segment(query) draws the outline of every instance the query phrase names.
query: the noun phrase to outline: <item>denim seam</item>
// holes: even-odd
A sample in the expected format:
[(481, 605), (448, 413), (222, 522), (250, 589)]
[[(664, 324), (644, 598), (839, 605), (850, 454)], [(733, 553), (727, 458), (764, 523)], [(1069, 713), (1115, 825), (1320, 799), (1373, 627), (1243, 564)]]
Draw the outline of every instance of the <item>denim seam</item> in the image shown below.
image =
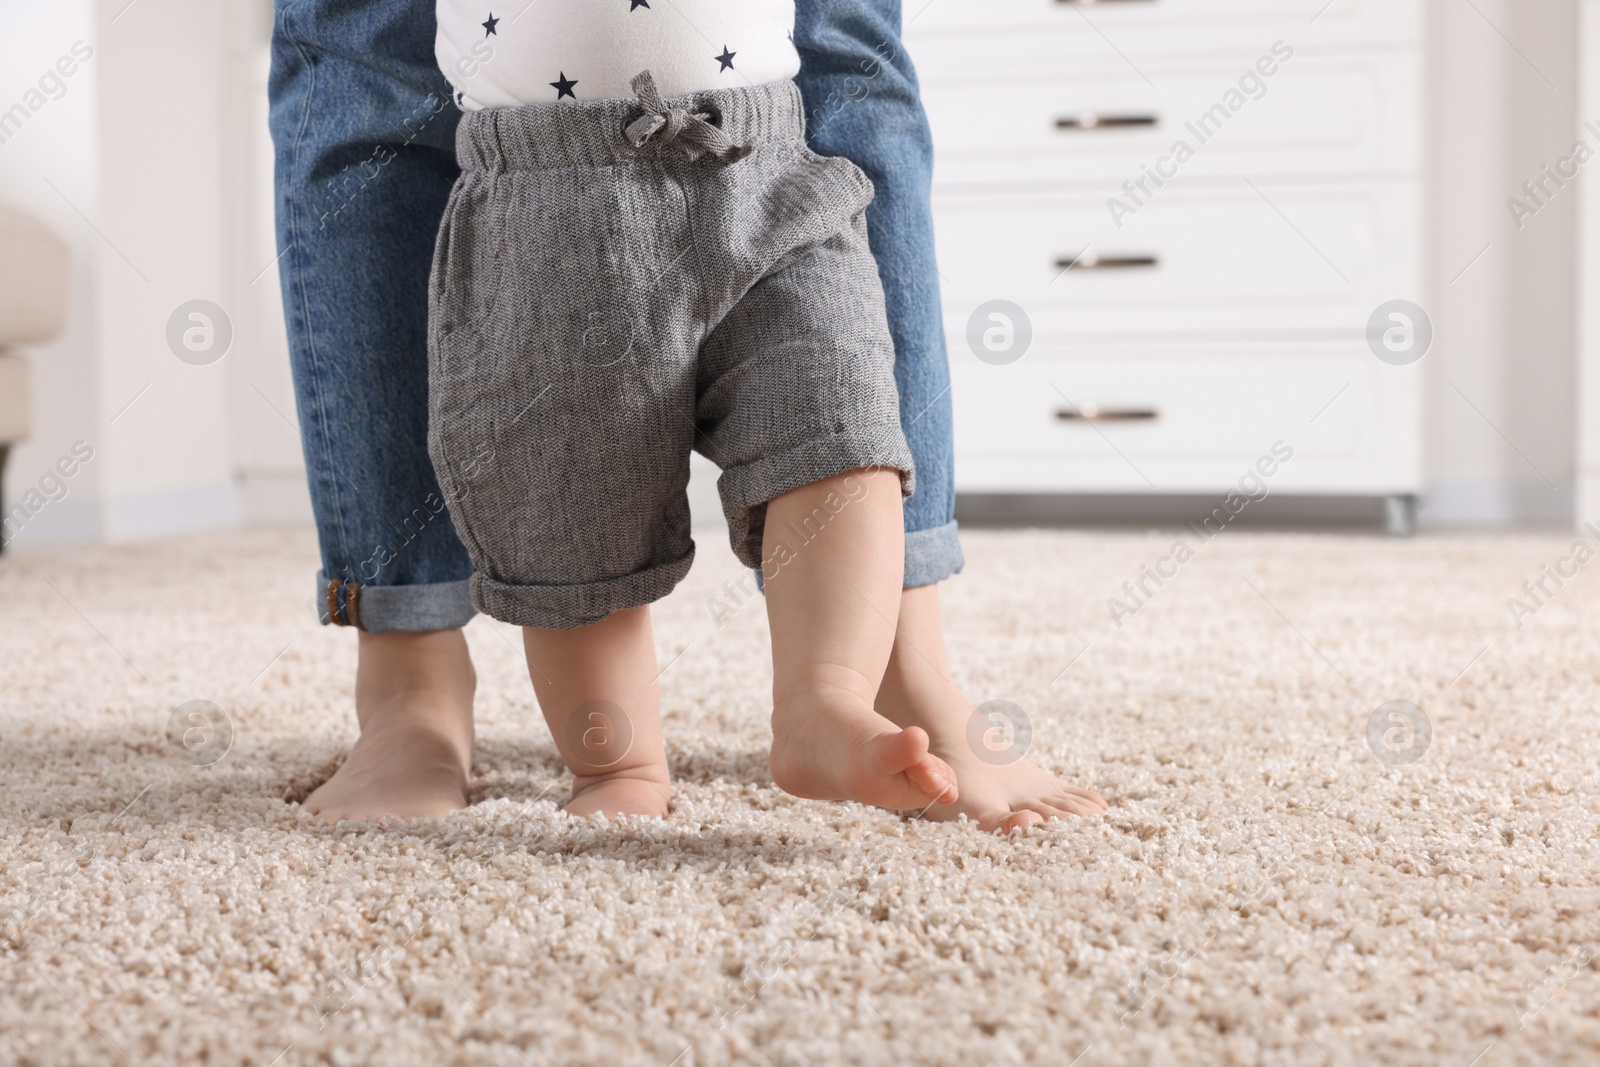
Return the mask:
[[(438, 446), (440, 457), (445, 460), (442, 471), (435, 463), (435, 475), (448, 500), (462, 501), (472, 490), (470, 485), (465, 486), (456, 478), (456, 461), (441, 434)], [(452, 525), (459, 538), (474, 556), (481, 558), (483, 551), (481, 542), (474, 527), (461, 509), (449, 512)], [(492, 442), (499, 441), (500, 431), (498, 421), (491, 411), (490, 416)], [(430, 411), (430, 422), (434, 416)]]
[(469, 590), (470, 582), (470, 575), (466, 578), (455, 584), (457, 594), (466, 603), (469, 610), (469, 620), (471, 615), (478, 613), (476, 605), (472, 603)]
[[(429, 458), (446, 501), (460, 501), (473, 490), (457, 477), (458, 456), (453, 454), (447, 435), (430, 433)], [(427, 328), (430, 337), (430, 382), (428, 408), (430, 426), (442, 426), (445, 420), (439, 401), (439, 393), (432, 386), (433, 363), (437, 361), (442, 365), (451, 359), (450, 346), (439, 338), (431, 294)], [(436, 283), (436, 275), (448, 275), (450, 234), (455, 228), (455, 218), (461, 185), (459, 181), (453, 186), (446, 203), (440, 231), (443, 238), (436, 246), (439, 250), (435, 270), (430, 275), (430, 294)], [(464, 511), (457, 509), (448, 513), (457, 536), (473, 558), (482, 558), (482, 543)], [(491, 448), (498, 446), (501, 430), (499, 415), (491, 408), (489, 415)], [(449, 335), (452, 339), (460, 333), (474, 332), (482, 339), (484, 326), (479, 322), (461, 326)], [(436, 448), (443, 463), (433, 462), (432, 451)], [(491, 210), (495, 195), (491, 192), (489, 203)]]
[[(316, 431), (320, 431), (322, 443), (317, 446), (329, 463), (328, 484), (331, 488), (334, 518), (339, 532), (340, 552), (346, 561), (352, 556), (337, 472), (332, 463), (325, 399), (322, 388), (318, 350), (305, 285), (304, 272), (297, 272), (294, 285), (299, 291), (299, 313), (312, 369), (311, 378), (315, 397), (317, 426), (310, 438), (315, 445)], [(300, 127), (296, 133), (291, 159), (292, 173), (300, 174), (300, 159), (305, 135), (310, 126), (312, 103), (318, 84), (317, 66), (299, 39), (290, 32), (289, 12), (286, 8), (280, 14), (284, 38), (294, 46), (309, 73), (310, 83), (305, 95)], [(292, 249), (300, 245), (300, 211), (295, 197), (288, 197), (286, 207), (289, 217), (288, 227)]]

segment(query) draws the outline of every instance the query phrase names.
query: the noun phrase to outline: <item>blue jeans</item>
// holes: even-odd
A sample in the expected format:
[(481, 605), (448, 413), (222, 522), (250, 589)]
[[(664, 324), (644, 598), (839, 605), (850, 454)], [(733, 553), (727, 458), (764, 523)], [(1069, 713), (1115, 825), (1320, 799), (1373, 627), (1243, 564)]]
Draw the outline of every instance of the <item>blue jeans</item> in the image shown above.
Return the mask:
[[(426, 295), (435, 237), (457, 169), (453, 140), (459, 115), (434, 60), (434, 0), (278, 0), (269, 91), (275, 155), (279, 265), (303, 446), (322, 557), (317, 589), (324, 620), (372, 631), (442, 629), (464, 625), (474, 613), (467, 591), (472, 566), (449, 518), (427, 451)], [(907, 587), (929, 584), (953, 575), (963, 564), (953, 513), (951, 408), (929, 205), (932, 148), (912, 66), (900, 42), (899, 0), (798, 0), (794, 39), (803, 63), (798, 82), (807, 108), (808, 138), (816, 152), (852, 159), (872, 180), (878, 193), (868, 212), (869, 237), (879, 267), (895, 346), (901, 417), (916, 465), (917, 493), (905, 503)]]

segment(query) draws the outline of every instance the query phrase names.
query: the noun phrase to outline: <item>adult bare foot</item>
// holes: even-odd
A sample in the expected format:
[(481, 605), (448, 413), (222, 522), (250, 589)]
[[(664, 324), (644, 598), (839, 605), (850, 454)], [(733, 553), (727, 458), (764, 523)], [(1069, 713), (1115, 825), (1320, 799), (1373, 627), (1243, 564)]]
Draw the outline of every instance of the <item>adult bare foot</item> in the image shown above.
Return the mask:
[(930, 737), (930, 751), (953, 768), (961, 792), (956, 802), (933, 805), (923, 817), (943, 822), (965, 816), (977, 822), (981, 829), (1003, 834), (1052, 819), (1102, 814), (1108, 806), (1098, 792), (1066, 783), (1025, 757), (975, 751), (967, 732), (974, 708), (950, 681), (935, 585), (904, 590), (893, 653), (876, 701), (877, 710), (888, 720), (905, 727), (921, 727)]
[(973, 756), (964, 738), (953, 741), (943, 738), (933, 743), (934, 751), (943, 753), (960, 783), (961, 795), (957, 803), (936, 805), (923, 814), (932, 821), (952, 821), (964, 815), (976, 821), (981, 829), (1004, 834), (1052, 819), (1103, 814), (1108, 809), (1105, 800), (1095, 791), (1069, 785), (1024, 757), (1006, 765), (995, 765)]
[(324, 821), (438, 816), (466, 807), (473, 739), (472, 703), (476, 679), (463, 634), (457, 629), (420, 633), (393, 631), (380, 634), (360, 633), (356, 693), (360, 737), (334, 775), (305, 799), (304, 808)]
[(842, 688), (795, 693), (774, 708), (772, 719), (774, 737), (768, 766), (776, 784), (791, 795), (815, 800), (849, 800), (897, 810), (923, 809), (940, 800), (954, 801), (958, 795), (956, 772), (929, 750), (929, 735), (919, 727), (901, 729), (871, 709), (857, 694)]

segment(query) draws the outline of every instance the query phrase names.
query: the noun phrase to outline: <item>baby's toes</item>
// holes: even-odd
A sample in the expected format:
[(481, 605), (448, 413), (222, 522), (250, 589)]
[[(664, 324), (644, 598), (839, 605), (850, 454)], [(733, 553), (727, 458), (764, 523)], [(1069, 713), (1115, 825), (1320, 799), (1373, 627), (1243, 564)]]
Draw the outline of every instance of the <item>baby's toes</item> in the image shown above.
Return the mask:
[(928, 753), (909, 767), (904, 772), (913, 785), (926, 795), (928, 801), (948, 804), (956, 801), (960, 795), (954, 770), (941, 759)]
[(919, 728), (914, 727), (872, 738), (862, 769), (866, 772), (852, 798), (881, 806), (902, 810), (925, 806), (944, 796), (954, 799), (957, 790), (954, 771), (943, 761), (929, 753), (927, 733)]
[(877, 735), (868, 742), (868, 762), (873, 773), (884, 776), (892, 776), (907, 772), (929, 755), (929, 741), (927, 733), (918, 727)]

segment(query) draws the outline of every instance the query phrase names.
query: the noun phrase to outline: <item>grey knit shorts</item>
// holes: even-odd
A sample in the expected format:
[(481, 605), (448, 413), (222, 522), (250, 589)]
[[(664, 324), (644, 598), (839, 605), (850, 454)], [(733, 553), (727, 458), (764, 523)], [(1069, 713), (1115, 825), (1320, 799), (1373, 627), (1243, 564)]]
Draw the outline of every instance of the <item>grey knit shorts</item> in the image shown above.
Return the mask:
[(691, 448), (720, 466), (719, 489), (734, 552), (747, 566), (761, 566), (766, 502), (829, 476), (865, 467), (896, 468), (910, 494), (913, 464), (899, 422), (891, 340), (864, 219), (872, 184), (852, 162), (815, 155), (804, 144), (801, 98), (792, 82), (653, 99), (569, 102), (476, 111), (463, 117), (456, 142), (461, 168), (439, 234), (430, 284), (430, 453), (456, 527), (473, 560), (472, 599), (479, 610), (509, 623), (544, 628), (576, 627), (664, 597), (688, 572), (694, 554), (686, 489)]

